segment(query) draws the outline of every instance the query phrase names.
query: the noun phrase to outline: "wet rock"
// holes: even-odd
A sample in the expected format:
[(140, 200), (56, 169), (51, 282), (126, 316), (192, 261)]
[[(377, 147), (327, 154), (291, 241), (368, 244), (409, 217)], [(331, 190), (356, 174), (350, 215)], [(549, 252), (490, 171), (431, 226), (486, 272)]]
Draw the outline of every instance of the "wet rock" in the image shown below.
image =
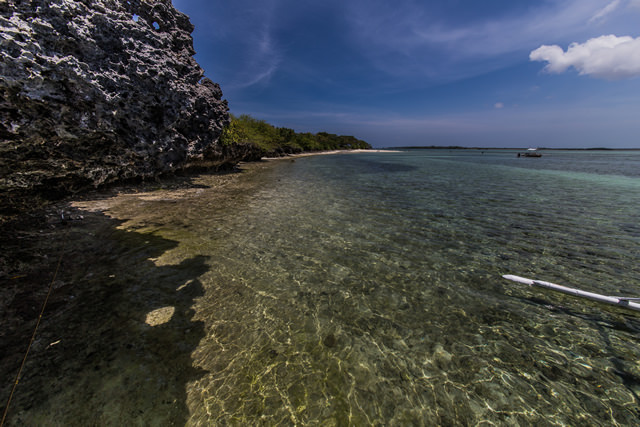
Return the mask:
[(452, 354), (445, 350), (441, 344), (436, 344), (433, 350), (433, 358), (436, 362), (441, 368), (445, 368), (449, 366), (453, 358)]
[(34, 193), (45, 193), (50, 198), (120, 180), (153, 177), (203, 162), (209, 167), (219, 168), (236, 163), (249, 153), (244, 146), (223, 146), (217, 142), (223, 127), (229, 120), (227, 103), (223, 99), (219, 85), (204, 77), (203, 71), (193, 58), (192, 25), (187, 16), (174, 9), (170, 0), (143, 1), (139, 0), (36, 0), (30, 1), (8, 0), (0, 3), (0, 192), (6, 193), (8, 201)]

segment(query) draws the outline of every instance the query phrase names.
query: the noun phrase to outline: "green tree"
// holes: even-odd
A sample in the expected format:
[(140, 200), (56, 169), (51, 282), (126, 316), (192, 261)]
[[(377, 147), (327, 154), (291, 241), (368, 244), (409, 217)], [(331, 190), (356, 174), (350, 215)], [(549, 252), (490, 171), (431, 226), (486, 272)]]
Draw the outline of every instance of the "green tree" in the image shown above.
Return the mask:
[(237, 117), (232, 114), (230, 124), (223, 130), (220, 141), (224, 144), (252, 144), (268, 155), (277, 155), (307, 151), (332, 150), (338, 149), (371, 148), (369, 144), (352, 136), (344, 136), (320, 132), (316, 134), (306, 133), (297, 133), (292, 129), (282, 127), (277, 128), (263, 120), (256, 119), (248, 115), (244, 114)]

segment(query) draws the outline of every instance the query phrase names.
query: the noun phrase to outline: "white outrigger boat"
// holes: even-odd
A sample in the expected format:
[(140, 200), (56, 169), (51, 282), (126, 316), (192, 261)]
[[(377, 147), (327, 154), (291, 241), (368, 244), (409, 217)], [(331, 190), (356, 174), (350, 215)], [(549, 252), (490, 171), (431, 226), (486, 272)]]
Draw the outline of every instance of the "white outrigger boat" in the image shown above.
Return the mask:
[(542, 156), (542, 154), (536, 149), (538, 148), (529, 148), (526, 152), (522, 153), (523, 154), (519, 153), (518, 154), (517, 156), (520, 157), (521, 155), (525, 157), (529, 157), (538, 158)]
[(544, 281), (534, 280), (513, 275), (503, 275), (502, 278), (531, 286), (535, 286), (561, 292), (567, 294), (617, 306), (633, 310), (640, 311), (640, 298), (633, 298), (614, 296), (607, 296), (551, 283)]

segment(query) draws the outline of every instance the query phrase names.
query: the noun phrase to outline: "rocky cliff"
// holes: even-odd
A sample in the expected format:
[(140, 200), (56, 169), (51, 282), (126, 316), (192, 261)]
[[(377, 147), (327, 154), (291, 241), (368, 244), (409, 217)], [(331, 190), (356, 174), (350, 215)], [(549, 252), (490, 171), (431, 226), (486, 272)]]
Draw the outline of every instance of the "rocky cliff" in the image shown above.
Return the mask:
[(222, 128), (229, 120), (227, 103), (223, 99), (219, 85), (204, 77), (203, 71), (195, 61), (191, 34), (193, 27), (187, 16), (174, 9), (170, 0), (1, 0), (0, 6), (0, 191), (7, 199), (4, 204), (33, 193), (54, 197), (81, 189), (125, 179), (154, 177), (198, 162), (217, 167), (234, 163), (246, 155), (246, 148), (221, 145), (218, 141)]

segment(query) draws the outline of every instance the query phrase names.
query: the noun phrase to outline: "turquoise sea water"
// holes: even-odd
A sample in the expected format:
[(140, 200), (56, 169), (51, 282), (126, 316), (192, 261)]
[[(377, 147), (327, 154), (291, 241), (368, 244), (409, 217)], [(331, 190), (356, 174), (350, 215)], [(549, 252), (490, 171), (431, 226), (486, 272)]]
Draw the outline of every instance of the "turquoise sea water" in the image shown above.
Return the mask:
[[(99, 275), (106, 285), (94, 308), (83, 302), (87, 316), (67, 326), (78, 334), (77, 348), (72, 346), (74, 334), (53, 335), (42, 357), (63, 365), (29, 373), (43, 376), (43, 390), (52, 389), (45, 402), (23, 410), (17, 402), (15, 425), (37, 425), (43, 420), (54, 425), (165, 425), (186, 423), (190, 425), (574, 425), (637, 425), (640, 418), (640, 314), (506, 281), (502, 274), (514, 274), (611, 295), (640, 296), (640, 151), (545, 151), (542, 158), (517, 158), (514, 150), (416, 150), (394, 153), (366, 153), (317, 156), (249, 165), (222, 187), (216, 183), (221, 178), (202, 176), (191, 189), (125, 195), (77, 205), (85, 209), (99, 209), (121, 222), (121, 231), (108, 230), (92, 248), (107, 247), (99, 264), (78, 275), (74, 287), (92, 286)], [(93, 234), (80, 228), (72, 236)]]
[(261, 182), (249, 199), (207, 219), (198, 211), (197, 245), (211, 257), (211, 270), (201, 278), (206, 293), (196, 306), (197, 318), (205, 321), (207, 334), (193, 354), (194, 363), (208, 373), (189, 386), (191, 423), (228, 422), (279, 424), (310, 423), (342, 425), (449, 425), (456, 424), (635, 425), (640, 419), (640, 315), (506, 282), (500, 275), (515, 274), (612, 295), (640, 296), (640, 152), (547, 152), (539, 159), (516, 158), (514, 151), (418, 151), (320, 156), (280, 163), (250, 178)]

